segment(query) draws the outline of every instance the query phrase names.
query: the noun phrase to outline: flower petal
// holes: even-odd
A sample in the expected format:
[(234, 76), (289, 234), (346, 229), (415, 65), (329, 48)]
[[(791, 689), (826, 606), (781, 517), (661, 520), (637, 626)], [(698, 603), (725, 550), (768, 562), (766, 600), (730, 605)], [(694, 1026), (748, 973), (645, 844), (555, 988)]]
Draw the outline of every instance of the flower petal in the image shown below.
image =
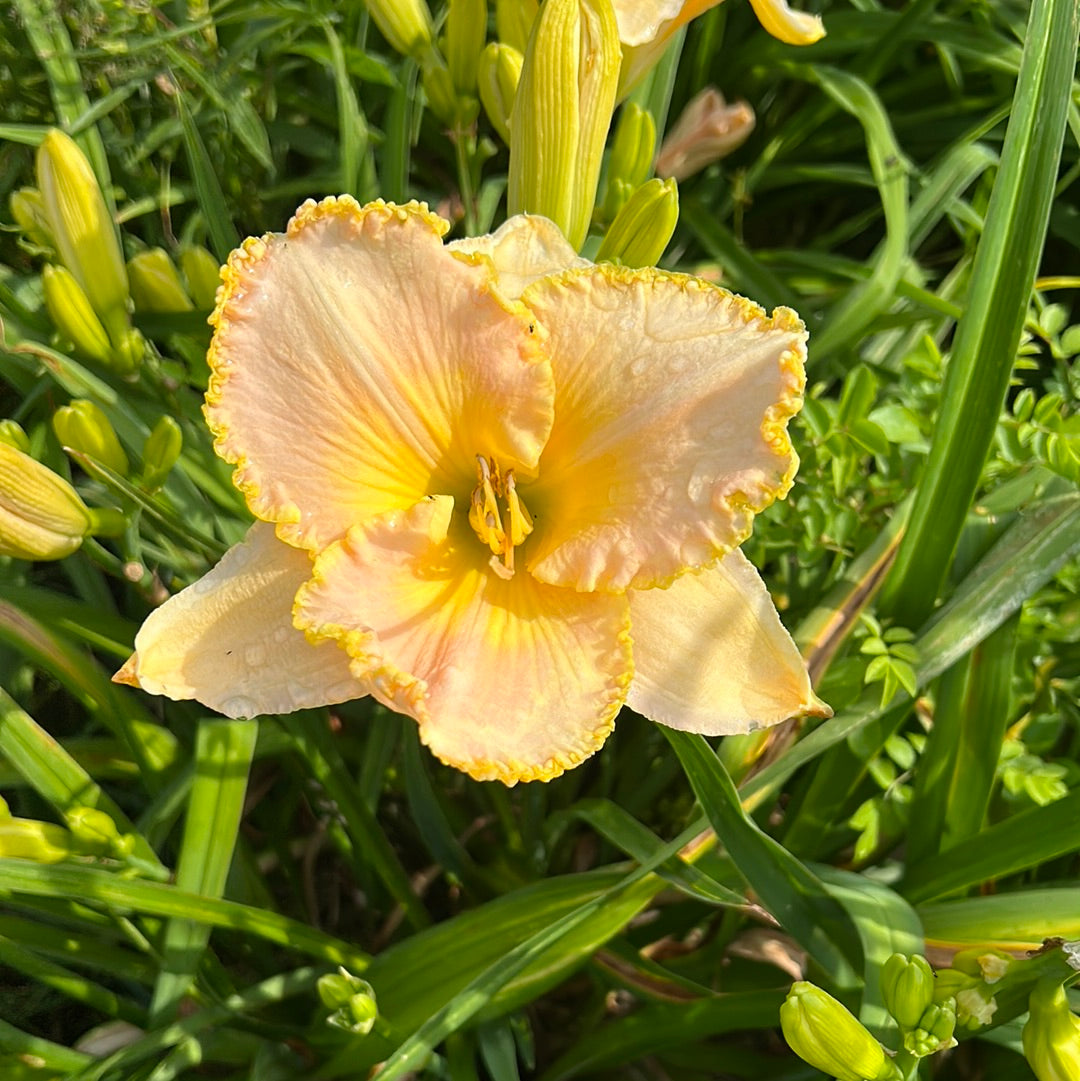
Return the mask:
[(528, 568), (539, 580), (580, 590), (644, 588), (663, 583), (690, 567), (702, 566), (741, 543), (751, 531), (753, 515), (788, 491), (798, 462), (785, 427), (802, 402), (806, 331), (793, 311), (779, 307), (770, 319), (753, 303), (692, 277), (603, 265), (535, 282), (522, 297), (546, 327), (557, 387), (556, 420), (541, 461), (539, 480), (522, 494), (538, 523), (527, 547)]
[(553, 391), (550, 369), (539, 344), (542, 332), (526, 309), (497, 293), (490, 261), (447, 253), (440, 240), (447, 224), (417, 203), (398, 208), (379, 202), (361, 208), (350, 196), (303, 204), (284, 234), (249, 240), (230, 258), (214, 319), (217, 328), (209, 356), (212, 372), (205, 411), (221, 456), (236, 465), (235, 479), (256, 516), (279, 524), (278, 535), (289, 543), (318, 551), (368, 515), (410, 506), (425, 495), (470, 485), (478, 452), (527, 474), (534, 468), (550, 427)]
[(755, 568), (738, 549), (710, 568), (681, 576), (667, 588), (629, 591), (635, 672), (627, 703), (639, 713), (671, 727), (712, 736), (737, 733), (770, 726), (796, 715), (828, 716), (830, 712), (813, 692), (803, 660), (783, 625)]
[(816, 42), (825, 36), (826, 32), (820, 16), (791, 9), (785, 0), (751, 0), (751, 4), (763, 28), (771, 35), (783, 42), (796, 45), (808, 45)]
[(176, 700), (194, 699), (228, 716), (243, 717), (286, 712), (346, 701), (368, 694), (368, 687), (351, 674), (348, 655), (333, 643), (310, 644), (292, 624), (291, 611), (296, 590), (312, 574), (310, 555), (278, 541), (271, 526), (256, 522), (242, 542), (230, 549), (212, 571), (152, 612), (135, 638), (135, 652), (113, 679)]
[(294, 619), (312, 638), (335, 637), (354, 658), (353, 672), (370, 680), (375, 694), (385, 703), (418, 719), (421, 738), (441, 760), (481, 780), (499, 779), (505, 783), (553, 778), (595, 752), (607, 737), (625, 697), (632, 670), (625, 597), (580, 594), (543, 585), (524, 573), (505, 580), (488, 567), (481, 546), (452, 519), (452, 500), (440, 497), (360, 525), (318, 557), (313, 581), (298, 593)]
[(481, 254), (490, 258), (497, 272), (499, 289), (509, 298), (518, 299), (525, 288), (540, 278), (571, 268), (589, 266), (589, 261), (579, 256), (555, 223), (540, 215), (520, 214), (508, 219), (495, 233), (476, 238), (466, 238), (448, 243), (447, 248), (453, 251)]

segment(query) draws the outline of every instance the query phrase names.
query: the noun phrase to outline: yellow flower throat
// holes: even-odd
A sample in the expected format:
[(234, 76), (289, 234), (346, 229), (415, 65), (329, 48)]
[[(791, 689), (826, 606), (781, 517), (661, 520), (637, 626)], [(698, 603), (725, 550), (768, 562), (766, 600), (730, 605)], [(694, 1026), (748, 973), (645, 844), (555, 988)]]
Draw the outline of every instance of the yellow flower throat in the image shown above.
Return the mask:
[[(491, 566), (501, 577), (510, 578), (514, 573), (514, 549), (533, 531), (533, 519), (517, 494), (513, 469), (501, 474), (497, 466), (481, 455), (477, 455), (478, 484), (473, 491), (470, 500), (469, 521), (477, 535), (490, 549), (493, 554)], [(500, 513), (499, 498), (505, 501), (505, 507)]]

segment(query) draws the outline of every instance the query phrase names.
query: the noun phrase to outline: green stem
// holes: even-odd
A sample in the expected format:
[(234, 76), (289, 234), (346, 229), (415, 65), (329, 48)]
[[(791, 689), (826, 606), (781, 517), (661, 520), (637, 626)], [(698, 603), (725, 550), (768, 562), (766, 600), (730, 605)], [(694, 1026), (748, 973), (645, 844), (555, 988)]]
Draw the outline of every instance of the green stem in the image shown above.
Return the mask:
[(456, 123), (451, 133), (451, 140), (454, 145), (459, 187), (464, 210), (464, 223), (466, 235), (473, 236), (477, 233), (476, 196), (473, 182), (472, 167), (476, 143), (475, 136), (472, 130), (465, 128)]

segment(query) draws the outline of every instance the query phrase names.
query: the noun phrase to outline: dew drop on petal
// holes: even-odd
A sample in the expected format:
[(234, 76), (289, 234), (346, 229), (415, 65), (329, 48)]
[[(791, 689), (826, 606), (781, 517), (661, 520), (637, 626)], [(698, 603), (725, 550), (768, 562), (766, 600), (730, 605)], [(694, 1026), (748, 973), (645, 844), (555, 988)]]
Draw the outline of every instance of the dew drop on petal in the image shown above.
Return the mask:
[(257, 703), (250, 697), (243, 695), (235, 695), (225, 700), (221, 706), (221, 712), (230, 717), (241, 718), (249, 718), (257, 716), (260, 712)]

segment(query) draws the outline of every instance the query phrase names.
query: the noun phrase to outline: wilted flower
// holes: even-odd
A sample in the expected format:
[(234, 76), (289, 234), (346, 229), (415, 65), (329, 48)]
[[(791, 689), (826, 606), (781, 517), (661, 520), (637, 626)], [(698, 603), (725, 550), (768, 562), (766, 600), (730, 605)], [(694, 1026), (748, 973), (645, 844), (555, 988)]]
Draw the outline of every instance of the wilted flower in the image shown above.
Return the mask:
[(657, 175), (682, 180), (734, 151), (750, 136), (755, 124), (754, 111), (746, 101), (739, 101), (728, 106), (723, 96), (714, 87), (707, 87), (690, 101), (663, 142), (655, 167)]
[(688, 276), (586, 263), (548, 220), (520, 215), (488, 237), (442, 245), (448, 225), (420, 204), (361, 206), (348, 196), (302, 205), (285, 234), (249, 240), (230, 258), (216, 311), (206, 412), (219, 455), (236, 466), (234, 479), (259, 521), (213, 571), (149, 616), (118, 679), (177, 699), (194, 698), (233, 717), (282, 712), (370, 695), (419, 721), (421, 738), (440, 758), (479, 779), (548, 780), (598, 750), (624, 703), (670, 726), (711, 734), (741, 731), (823, 708), (755, 570), (736, 548), (750, 532), (754, 515), (788, 490), (797, 463), (785, 426), (801, 403), (805, 331), (794, 313), (781, 307), (770, 317), (749, 301)]

